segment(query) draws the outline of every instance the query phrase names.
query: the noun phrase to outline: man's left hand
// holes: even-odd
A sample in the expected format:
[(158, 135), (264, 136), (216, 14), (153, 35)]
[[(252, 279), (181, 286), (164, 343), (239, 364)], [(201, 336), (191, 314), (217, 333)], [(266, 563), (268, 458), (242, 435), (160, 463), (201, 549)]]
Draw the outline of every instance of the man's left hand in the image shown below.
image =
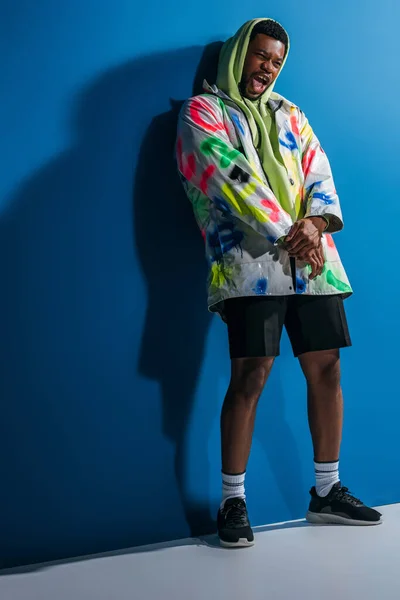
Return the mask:
[(318, 248), (321, 240), (322, 234), (326, 228), (326, 221), (321, 217), (311, 217), (309, 218), (301, 219), (294, 224), (285, 240), (285, 247), (289, 254), (295, 257), (303, 254), (309, 250)]

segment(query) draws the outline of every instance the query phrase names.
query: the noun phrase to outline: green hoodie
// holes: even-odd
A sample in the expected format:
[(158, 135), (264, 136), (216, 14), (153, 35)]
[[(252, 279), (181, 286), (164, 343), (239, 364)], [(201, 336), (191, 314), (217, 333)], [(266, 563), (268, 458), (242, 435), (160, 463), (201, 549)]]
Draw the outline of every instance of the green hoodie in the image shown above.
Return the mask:
[[(226, 42), (221, 51), (218, 68), (217, 86), (234, 101), (245, 114), (252, 133), (254, 143), (273, 192), (281, 205), (294, 219), (293, 204), (290, 200), (292, 191), (287, 172), (279, 150), (279, 143), (274, 114), (268, 103), (270, 97), (274, 87), (274, 82), (269, 87), (257, 101), (252, 101), (243, 97), (240, 92), (239, 85), (241, 81), (244, 65), (252, 30), (260, 22), (273, 20), (260, 18), (249, 21), (242, 26), (235, 35)], [(282, 68), (286, 60), (289, 51), (288, 47)]]

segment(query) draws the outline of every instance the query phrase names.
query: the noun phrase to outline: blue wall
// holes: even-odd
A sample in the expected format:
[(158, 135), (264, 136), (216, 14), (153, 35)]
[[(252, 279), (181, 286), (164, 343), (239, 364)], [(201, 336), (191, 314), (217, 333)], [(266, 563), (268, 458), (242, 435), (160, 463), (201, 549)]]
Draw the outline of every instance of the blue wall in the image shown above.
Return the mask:
[[(304, 108), (329, 154), (348, 225), (337, 241), (356, 293), (347, 304), (354, 348), (343, 354), (343, 381), (347, 405), (341, 476), (359, 495), (374, 504), (400, 501), (399, 459), (397, 436), (400, 413), (397, 384), (398, 294), (398, 243), (391, 225), (399, 221), (397, 141), (400, 133), (396, 102), (400, 92), (398, 69), (394, 56), (400, 6), (390, 1), (325, 2), (288, 0), (268, 10), (261, 1), (187, 1), (182, 10), (177, 0), (145, 4), (138, 11), (131, 0), (98, 1), (4, 0), (1, 4), (1, 203), (0, 208), (1, 310), (0, 561), (5, 566), (113, 549), (187, 536), (211, 530), (220, 493), (219, 411), (228, 382), (229, 365), (224, 325), (205, 311), (205, 269), (201, 239), (172, 167), (172, 156), (177, 104), (192, 93), (195, 77), (212, 68), (213, 41), (224, 39), (246, 19), (265, 13), (282, 21), (291, 33), (293, 50), (277, 89)], [(253, 524), (303, 517), (313, 479), (311, 446), (306, 421), (304, 385), (285, 338), (282, 353), (260, 406), (247, 484)]]

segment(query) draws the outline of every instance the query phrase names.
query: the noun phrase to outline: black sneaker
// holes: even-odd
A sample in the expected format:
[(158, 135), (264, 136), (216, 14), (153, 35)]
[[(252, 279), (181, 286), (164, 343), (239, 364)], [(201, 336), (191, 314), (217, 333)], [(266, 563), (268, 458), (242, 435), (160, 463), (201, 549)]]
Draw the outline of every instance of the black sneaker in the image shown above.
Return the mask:
[(220, 544), (225, 547), (246, 547), (254, 545), (254, 535), (250, 525), (245, 499), (240, 498), (232, 498), (225, 501), (224, 509), (219, 509), (217, 521), (218, 533), (220, 540)]
[(356, 525), (376, 525), (382, 523), (381, 514), (377, 511), (364, 505), (361, 501), (353, 496), (346, 487), (342, 487), (339, 481), (333, 487), (329, 494), (325, 497), (319, 497), (314, 486), (311, 490), (310, 494), (312, 498), (310, 504), (309, 510), (306, 516), (307, 521), (314, 524), (333, 524)]

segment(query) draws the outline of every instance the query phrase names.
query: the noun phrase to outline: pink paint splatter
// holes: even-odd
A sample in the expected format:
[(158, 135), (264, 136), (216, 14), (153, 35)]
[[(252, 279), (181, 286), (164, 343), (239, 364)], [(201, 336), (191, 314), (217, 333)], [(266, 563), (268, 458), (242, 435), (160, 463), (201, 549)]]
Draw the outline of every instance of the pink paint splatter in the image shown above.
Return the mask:
[(329, 234), (327, 234), (326, 237), (327, 244), (330, 248), (335, 249), (335, 244), (331, 235)]
[[(190, 104), (190, 113), (191, 117), (196, 124), (210, 132), (214, 132), (222, 130), (226, 130), (224, 124), (218, 121), (216, 114), (213, 111), (209, 103), (199, 98), (194, 98)], [(214, 123), (210, 123), (203, 118), (202, 113), (209, 113), (210, 119), (214, 121)]]
[(292, 130), (295, 135), (300, 135), (297, 118), (296, 117), (295, 115), (292, 115), (290, 118)]
[(266, 199), (260, 201), (262, 205), (270, 210), (269, 217), (272, 222), (278, 222), (280, 218), (280, 212), (279, 208), (276, 203), (270, 200)]
[(208, 187), (208, 181), (213, 175), (216, 169), (215, 165), (209, 165), (204, 171), (201, 177), (200, 184), (200, 190), (201, 190), (203, 194), (207, 195)]
[(314, 149), (307, 151), (303, 157), (302, 164), (303, 172), (305, 177), (307, 177), (311, 169), (312, 163), (316, 155), (316, 151), (317, 150)]
[(195, 159), (194, 154), (191, 154), (186, 157), (185, 153), (183, 152), (182, 141), (180, 137), (177, 142), (177, 158), (178, 166), (179, 170), (186, 179), (190, 181), (196, 172), (196, 163)]

